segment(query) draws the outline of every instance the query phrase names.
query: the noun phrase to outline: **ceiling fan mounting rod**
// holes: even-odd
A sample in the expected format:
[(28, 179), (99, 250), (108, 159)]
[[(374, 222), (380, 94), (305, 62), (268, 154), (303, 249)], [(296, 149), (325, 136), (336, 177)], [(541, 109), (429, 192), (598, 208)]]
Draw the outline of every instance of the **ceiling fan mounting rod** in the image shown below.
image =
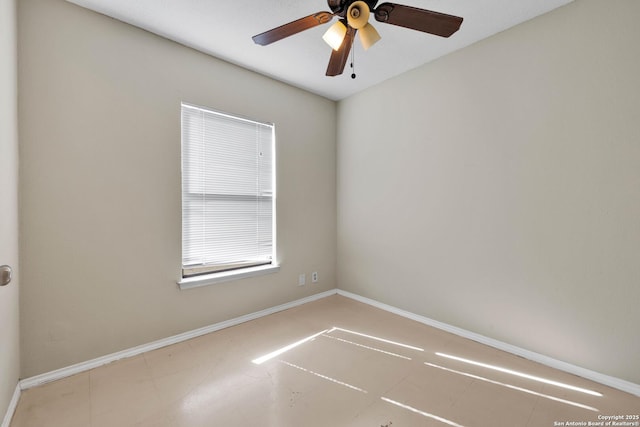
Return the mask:
[[(350, 5), (357, 0), (327, 0), (328, 5), (334, 15), (345, 18)], [(372, 11), (377, 3), (377, 0), (362, 0), (367, 4)]]

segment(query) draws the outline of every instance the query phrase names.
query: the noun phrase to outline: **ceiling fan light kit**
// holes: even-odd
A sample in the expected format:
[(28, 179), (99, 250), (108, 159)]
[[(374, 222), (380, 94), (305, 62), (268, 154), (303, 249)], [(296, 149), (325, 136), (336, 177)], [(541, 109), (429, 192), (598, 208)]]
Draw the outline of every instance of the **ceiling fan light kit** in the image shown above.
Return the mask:
[(381, 37), (373, 25), (367, 24), (359, 31), (359, 35), (360, 41), (364, 49), (367, 50), (373, 45), (381, 39)]
[(365, 26), (368, 22), (370, 11), (369, 7), (367, 5), (364, 1), (354, 1), (349, 7), (347, 13), (347, 18), (349, 25), (355, 29), (360, 29)]
[(443, 37), (451, 37), (460, 27), (464, 18), (423, 9), (386, 2), (376, 7), (377, 0), (327, 0), (331, 12), (319, 12), (272, 29), (252, 37), (256, 44), (267, 45), (303, 31), (330, 22), (335, 15), (341, 19), (333, 24), (322, 37), (333, 49), (327, 69), (326, 76), (334, 76), (342, 74), (353, 43), (355, 33), (359, 31), (359, 37), (362, 45), (366, 51), (381, 38), (378, 32), (368, 21), (371, 12), (378, 22), (394, 25)]
[(363, 1), (354, 1), (349, 7), (347, 11), (347, 19), (349, 26), (359, 31), (359, 38), (364, 49), (367, 50), (381, 38), (374, 26), (368, 23), (369, 17), (371, 12), (369, 6)]
[(329, 28), (324, 34), (323, 39), (333, 50), (337, 51), (342, 44), (347, 32), (347, 28), (341, 21), (337, 21), (332, 25)]

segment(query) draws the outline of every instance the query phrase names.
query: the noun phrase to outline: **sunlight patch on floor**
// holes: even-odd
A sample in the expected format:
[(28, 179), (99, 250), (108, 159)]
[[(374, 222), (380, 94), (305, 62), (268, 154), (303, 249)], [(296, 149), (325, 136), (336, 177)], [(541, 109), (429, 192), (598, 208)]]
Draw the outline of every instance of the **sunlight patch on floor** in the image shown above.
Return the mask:
[(556, 381), (520, 372), (494, 365), (484, 363), (455, 356), (442, 353), (436, 353), (436, 355), (449, 359), (493, 370), (531, 380), (579, 392), (595, 396), (602, 397), (601, 393), (591, 390)]
[(422, 352), (424, 351), (424, 349), (406, 344), (401, 343), (394, 341), (382, 338), (375, 336), (365, 334), (337, 327), (335, 327), (332, 329), (367, 338), (394, 345), (410, 349)]
[(410, 411), (423, 416), (429, 418), (436, 420), (454, 427), (464, 427), (464, 426), (442, 417), (422, 411), (405, 404), (395, 401), (385, 397), (381, 397), (381, 400), (394, 405)]
[(504, 383), (468, 373), (459, 371), (433, 364), (425, 362), (425, 365), (452, 373), (461, 375), (504, 387), (551, 400), (558, 402), (593, 411), (598, 412), (600, 411), (598, 409), (590, 406), (556, 397), (520, 387)]
[(262, 356), (253, 360), (252, 359), (252, 363), (259, 365), (280, 355), (307, 342), (312, 340), (319, 336), (324, 334), (333, 330), (334, 329), (326, 329), (322, 331), (312, 335), (288, 345), (269, 353)]
[(381, 353), (391, 356), (407, 360), (412, 360), (412, 358), (391, 352), (386, 351), (378, 348), (368, 346), (347, 340), (329, 335), (328, 334), (324, 334), (321, 336), (335, 340), (352, 345)]
[(280, 360), (280, 362), (286, 365), (297, 369), (315, 376), (334, 383), (341, 385), (350, 389), (358, 391), (367, 394), (367, 391), (363, 389), (344, 382), (328, 376), (321, 374), (286, 361)]

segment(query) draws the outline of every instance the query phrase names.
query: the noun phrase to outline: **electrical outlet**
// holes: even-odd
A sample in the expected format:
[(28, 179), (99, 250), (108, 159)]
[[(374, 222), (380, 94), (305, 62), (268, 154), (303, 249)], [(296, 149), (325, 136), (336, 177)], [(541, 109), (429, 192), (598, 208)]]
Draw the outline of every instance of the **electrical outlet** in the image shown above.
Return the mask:
[(304, 286), (306, 283), (306, 274), (303, 273), (299, 275), (298, 282), (298, 286)]
[(318, 281), (318, 274), (317, 272), (313, 272), (312, 271), (311, 276), (312, 283), (317, 283)]

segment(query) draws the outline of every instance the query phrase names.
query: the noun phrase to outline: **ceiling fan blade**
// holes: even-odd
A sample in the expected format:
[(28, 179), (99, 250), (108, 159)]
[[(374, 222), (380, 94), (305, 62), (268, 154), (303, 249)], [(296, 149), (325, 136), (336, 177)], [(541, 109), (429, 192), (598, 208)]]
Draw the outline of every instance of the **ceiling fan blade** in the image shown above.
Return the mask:
[(352, 47), (355, 35), (357, 30), (347, 25), (347, 32), (343, 41), (340, 47), (337, 51), (333, 50), (332, 51), (329, 63), (326, 72), (326, 76), (336, 76), (342, 74), (344, 70), (350, 51)]
[(267, 45), (303, 31), (328, 22), (333, 18), (333, 13), (322, 11), (272, 29), (252, 37), (253, 41), (257, 44), (262, 45)]
[(375, 19), (380, 22), (395, 25), (444, 37), (448, 37), (455, 33), (461, 26), (463, 18), (455, 16), (408, 6), (391, 3), (383, 3), (376, 8), (374, 12)]

